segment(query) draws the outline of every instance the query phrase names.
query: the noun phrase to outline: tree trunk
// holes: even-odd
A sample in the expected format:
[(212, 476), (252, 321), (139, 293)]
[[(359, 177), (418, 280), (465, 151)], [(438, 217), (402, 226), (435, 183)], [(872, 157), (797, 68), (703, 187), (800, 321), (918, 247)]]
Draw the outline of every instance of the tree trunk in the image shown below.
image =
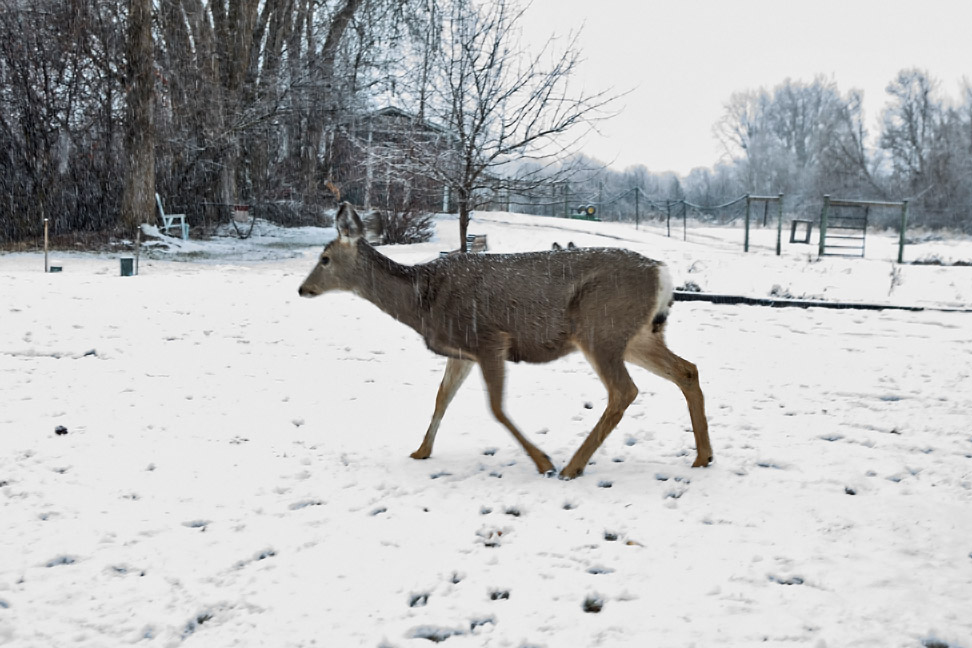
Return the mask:
[(343, 99), (336, 80), (335, 67), (339, 45), (350, 22), (361, 3), (361, 0), (344, 0), (344, 4), (333, 16), (320, 56), (316, 80), (322, 94), (312, 99), (316, 109), (311, 110), (306, 136), (301, 152), (300, 165), (303, 189), (305, 195), (313, 197), (317, 192), (319, 185), (317, 173), (318, 156), (323, 142), (323, 136), (327, 127), (332, 127), (337, 120), (337, 115)]
[(219, 161), (221, 166), (219, 181), (219, 200), (222, 204), (224, 217), (231, 218), (234, 205), (241, 202), (238, 182), (241, 159), (243, 133), (240, 126), (248, 106), (244, 81), (250, 66), (249, 58), (252, 52), (252, 44), (258, 30), (258, 0), (230, 1), (223, 12), (222, 1), (208, 3), (211, 9), (221, 61), (220, 71), (223, 96), (223, 114), (225, 134), (225, 141)]
[(459, 214), (459, 229), (460, 245), (459, 250), (463, 253), (467, 252), (467, 248), (466, 239), (470, 217), (470, 204), (469, 197), (466, 191), (460, 189), (459, 194), (458, 206)]
[(125, 144), (128, 166), (126, 172), (122, 205), (122, 221), (127, 228), (133, 229), (143, 222), (151, 221), (154, 213), (155, 172), (154, 90), (153, 66), (152, 13), (150, 0), (131, 0), (126, 47), (127, 63), (127, 118)]

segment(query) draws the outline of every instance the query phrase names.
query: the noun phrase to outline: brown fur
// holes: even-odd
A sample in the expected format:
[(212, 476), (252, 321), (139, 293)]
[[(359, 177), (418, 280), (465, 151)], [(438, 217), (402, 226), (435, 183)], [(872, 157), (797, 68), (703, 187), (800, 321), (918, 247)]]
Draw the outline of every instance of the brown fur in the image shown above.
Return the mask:
[(488, 389), (492, 413), (518, 440), (543, 474), (553, 469), (550, 459), (521, 434), (502, 409), (504, 361), (544, 363), (581, 349), (608, 389), (608, 406), (596, 426), (560, 475), (571, 478), (580, 474), (595, 451), (618, 422), (638, 392), (625, 367), (626, 359), (670, 380), (680, 387), (689, 406), (698, 453), (694, 466), (708, 465), (712, 456), (704, 410), (704, 403), (695, 366), (668, 351), (662, 335), (671, 297), (659, 288), (664, 267), (661, 263), (622, 249), (581, 249), (514, 254), (456, 255), (413, 266), (400, 265), (379, 253), (361, 237), (362, 223), (352, 208), (344, 202), (337, 217), (339, 237), (326, 246), (320, 260), (298, 291), (303, 296), (315, 296), (330, 290), (351, 290), (417, 331), (432, 351), (450, 358), (425, 440), (412, 457), (428, 457), (443, 413), (474, 362), (479, 364)]

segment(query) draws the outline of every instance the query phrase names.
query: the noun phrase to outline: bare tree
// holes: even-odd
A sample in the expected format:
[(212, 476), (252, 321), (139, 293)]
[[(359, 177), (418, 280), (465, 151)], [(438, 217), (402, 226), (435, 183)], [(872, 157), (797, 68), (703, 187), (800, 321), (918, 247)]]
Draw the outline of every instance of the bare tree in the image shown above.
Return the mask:
[(122, 220), (129, 228), (134, 228), (154, 213), (155, 171), (154, 93), (152, 19), (152, 4), (150, 0), (132, 0), (129, 9), (126, 53), (127, 63), (126, 86), (127, 118), (125, 142), (128, 164), (126, 172), (122, 205)]
[(329, 128), (333, 129), (340, 107), (340, 98), (348, 94), (347, 88), (339, 88), (336, 66), (338, 54), (338, 47), (351, 20), (362, 3), (362, 0), (343, 0), (339, 7), (332, 16), (320, 52), (312, 43), (309, 52), (309, 67), (311, 74), (310, 81), (317, 90), (310, 105), (307, 133), (301, 152), (301, 170), (303, 190), (309, 194), (316, 193), (318, 186), (318, 165), (324, 131)]
[(893, 180), (912, 191), (915, 219), (933, 227), (969, 227), (968, 209), (972, 201), (972, 191), (969, 187), (972, 176), (972, 93), (966, 80), (963, 90), (963, 102), (950, 103), (938, 95), (938, 82), (925, 71), (911, 69), (901, 71), (887, 89), (892, 99), (884, 113), (884, 128), (880, 144), (891, 156)]
[(842, 96), (834, 82), (818, 76), (811, 82), (787, 79), (770, 91), (763, 90), (734, 93), (725, 106), (723, 115), (714, 127), (714, 134), (721, 141), (729, 159), (738, 171), (743, 191), (766, 193), (784, 192), (791, 197), (790, 206), (815, 204), (821, 193), (841, 187), (872, 182), (870, 161), (864, 149), (865, 136), (860, 93), (856, 90)]
[(742, 91), (733, 93), (724, 107), (723, 115), (713, 127), (713, 133), (722, 145), (726, 156), (737, 168), (742, 184), (746, 191), (771, 191), (776, 188), (766, 186), (773, 169), (780, 157), (776, 152), (780, 148), (774, 144), (769, 124), (772, 99), (767, 90), (761, 89), (757, 91)]
[(0, 241), (38, 237), (47, 216), (55, 236), (77, 231), (111, 231), (118, 222), (121, 188), (115, 184), (122, 175), (120, 118), (123, 101), (125, 16), (120, 0), (106, 0), (96, 3), (65, 3), (54, 0), (0, 0), (0, 194), (4, 195), (0, 209)]
[(417, 160), (428, 173), (444, 182), (453, 192), (460, 218), (460, 249), (466, 251), (466, 234), (471, 211), (485, 198), (477, 192), (497, 184), (496, 171), (513, 160), (530, 159), (549, 164), (570, 153), (584, 129), (601, 116), (613, 98), (605, 92), (575, 93), (569, 82), (581, 59), (576, 35), (569, 37), (562, 49), (552, 36), (538, 52), (530, 53), (520, 40), (519, 23), (524, 11), (512, 0), (481, 2), (477, 0), (454, 0), (443, 17), (441, 46), (432, 63), (430, 94), (424, 108), (427, 116), (445, 128), (451, 143), (432, 156), (420, 151)]
[(755, 146), (755, 142), (761, 132), (765, 127), (765, 116), (770, 99), (766, 91), (762, 89), (758, 91), (738, 91), (733, 93), (723, 107), (723, 114), (713, 127), (713, 134), (723, 147), (726, 157), (736, 161), (741, 157), (750, 157)]
[(891, 99), (882, 116), (883, 131), (880, 140), (880, 146), (889, 152), (895, 173), (906, 180), (912, 189), (920, 190), (927, 181), (928, 165), (933, 137), (942, 113), (942, 105), (935, 95), (937, 84), (925, 71), (914, 68), (901, 71), (887, 87)]
[(818, 76), (810, 83), (788, 79), (774, 89), (769, 118), (770, 130), (783, 148), (791, 155), (797, 169), (804, 171), (815, 168), (819, 164), (821, 155), (834, 134), (841, 106), (846, 102), (841, 96), (834, 81), (829, 81), (824, 77)]
[(818, 193), (833, 193), (839, 191), (863, 192), (878, 197), (887, 197), (887, 187), (880, 176), (878, 168), (879, 161), (872, 154), (868, 144), (869, 140), (862, 106), (863, 102), (863, 92), (859, 90), (851, 90), (838, 108), (833, 137), (829, 138), (820, 154), (821, 171), (818, 175)]

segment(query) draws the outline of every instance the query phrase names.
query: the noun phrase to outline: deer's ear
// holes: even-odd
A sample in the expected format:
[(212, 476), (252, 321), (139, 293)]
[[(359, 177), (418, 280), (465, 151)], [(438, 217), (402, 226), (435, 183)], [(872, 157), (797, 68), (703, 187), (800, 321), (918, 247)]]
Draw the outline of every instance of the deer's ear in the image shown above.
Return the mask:
[(335, 218), (335, 224), (340, 238), (346, 238), (355, 239), (362, 236), (364, 229), (362, 221), (352, 206), (347, 202), (342, 202)]

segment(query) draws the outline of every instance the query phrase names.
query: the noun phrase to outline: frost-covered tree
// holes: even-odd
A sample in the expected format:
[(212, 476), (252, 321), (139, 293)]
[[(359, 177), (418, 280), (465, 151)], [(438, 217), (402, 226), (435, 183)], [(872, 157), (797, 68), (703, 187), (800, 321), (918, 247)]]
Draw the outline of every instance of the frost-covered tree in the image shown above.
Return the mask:
[(541, 170), (566, 157), (577, 140), (612, 100), (606, 92), (585, 92), (570, 85), (581, 56), (576, 35), (567, 38), (563, 45), (553, 36), (539, 50), (527, 47), (521, 40), (519, 24), (524, 10), (513, 0), (456, 0), (443, 6), (440, 45), (430, 62), (429, 87), (424, 93), (423, 113), (432, 121), (444, 127), (453, 143), (437, 156), (415, 161), (450, 187), (458, 207), (460, 222), (460, 246), (464, 252), (470, 212), (480, 203), (479, 190), (495, 186), (499, 170), (513, 159), (539, 161)]
[(828, 186), (833, 186), (835, 167), (845, 168), (842, 173), (867, 174), (870, 167), (862, 148), (864, 135), (859, 91), (841, 94), (834, 82), (823, 77), (817, 77), (810, 82), (788, 79), (770, 91), (764, 89), (734, 93), (724, 107), (723, 115), (714, 127), (714, 134), (723, 146), (727, 159), (736, 167), (745, 192), (772, 193), (783, 192), (791, 197), (790, 204), (816, 202)]
[(972, 224), (969, 214), (972, 201), (972, 92), (967, 80), (962, 88), (963, 93), (961, 101), (950, 103), (938, 93), (939, 83), (925, 71), (917, 69), (901, 70), (887, 88), (890, 100), (882, 115), (882, 130), (880, 145), (890, 156), (893, 183), (908, 189), (914, 205), (913, 211), (920, 221), (933, 226), (947, 226), (968, 229)]
[(886, 90), (891, 99), (882, 114), (882, 132), (879, 145), (889, 152), (894, 171), (898, 177), (906, 180), (912, 189), (920, 190), (927, 181), (928, 167), (933, 141), (942, 116), (942, 105), (936, 94), (938, 83), (926, 72), (916, 68), (901, 70)]

